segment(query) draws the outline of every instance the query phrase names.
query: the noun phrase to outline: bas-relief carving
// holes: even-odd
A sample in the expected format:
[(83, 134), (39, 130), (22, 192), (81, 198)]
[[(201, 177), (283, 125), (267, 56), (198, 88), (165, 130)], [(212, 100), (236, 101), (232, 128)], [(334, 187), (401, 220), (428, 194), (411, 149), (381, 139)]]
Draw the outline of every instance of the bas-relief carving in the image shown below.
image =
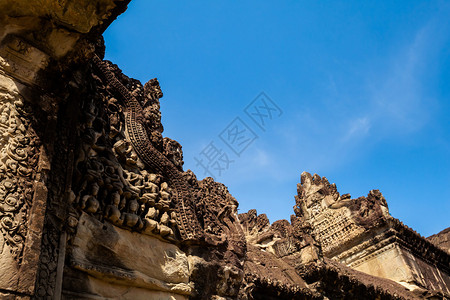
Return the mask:
[(271, 224), (265, 214), (257, 215), (257, 211), (253, 209), (248, 212), (239, 215), (239, 218), (244, 229), (248, 243), (266, 252), (272, 253), (278, 257), (284, 257), (302, 251), (312, 245), (310, 240), (306, 236), (302, 228), (300, 228), (298, 221), (294, 217), (290, 223), (286, 220), (279, 220)]
[(301, 183), (297, 185), (298, 195), (296, 198), (296, 212), (302, 219), (311, 224), (312, 229), (312, 233), (320, 243), (324, 253), (330, 253), (342, 244), (356, 237), (364, 231), (362, 227), (356, 224), (352, 217), (352, 212), (347, 206), (350, 199), (350, 195), (339, 195), (335, 184), (330, 184), (325, 178), (321, 178), (317, 175), (312, 176), (305, 172), (301, 176)]
[(352, 239), (362, 233), (364, 229), (354, 223), (350, 216), (351, 213), (348, 208), (342, 207), (341, 208), (324, 212), (318, 216), (310, 220), (313, 228), (313, 233), (321, 244), (322, 248), (325, 253), (332, 251), (334, 247), (339, 247), (341, 243)]
[(32, 182), (33, 168), (36, 164), (36, 154), (33, 146), (35, 137), (30, 136), (28, 114), (25, 110), (23, 100), (20, 95), (11, 91), (4, 90), (1, 85), (3, 80), (0, 79), (0, 195), (0, 230), (2, 234), (0, 236), (0, 254), (4, 251), (10, 251), (15, 259), (20, 262), (26, 234), (27, 214), (32, 198)]
[[(79, 177), (74, 180), (73, 189), (65, 199), (73, 204), (67, 222), (69, 233), (76, 234), (79, 217), (83, 211), (102, 221), (106, 220), (117, 226), (155, 236), (159, 239), (170, 240), (196, 240), (201, 231), (196, 224), (196, 219), (189, 202), (190, 192), (182, 174), (182, 157), (181, 146), (175, 141), (161, 136), (162, 126), (142, 126), (139, 119), (123, 119), (123, 115), (127, 116), (138, 113), (148, 120), (152, 118), (160, 119), (158, 98), (162, 96), (157, 81), (151, 81), (145, 88), (149, 100), (140, 107), (133, 97), (116, 78), (111, 85), (116, 86), (116, 90), (126, 105), (118, 124), (111, 118), (113, 125), (120, 125), (117, 138), (105, 127), (110, 120), (108, 116), (97, 114), (98, 103), (93, 104), (90, 97), (86, 100), (80, 147), (77, 152), (76, 165)], [(1, 28), (1, 37), (9, 37), (1, 42), (1, 68), (16, 79), (36, 88), (38, 71), (46, 67), (49, 55), (53, 57), (61, 57), (69, 51), (78, 37), (68, 37), (69, 43), (62, 38), (61, 43), (55, 43), (59, 36), (64, 38), (65, 31), (44, 31), (50, 35), (42, 38), (42, 44), (48, 46), (49, 53), (45, 53), (30, 45), (24, 40), (30, 40), (31, 36), (17, 38), (11, 33), (11, 28)], [(2, 232), (0, 242), (2, 254), (9, 250), (14, 259), (20, 263), (23, 250), (23, 241), (26, 230), (27, 205), (31, 201), (31, 197), (24, 188), (20, 179), (5, 175), (2, 170), (0, 209), (0, 216)], [(28, 124), (16, 122), (11, 108), (2, 101), (2, 122), (7, 118), (9, 124), (1, 124), (2, 133), (5, 125), (13, 135), (6, 140), (2, 136), (2, 166), (10, 173), (24, 177), (29, 175), (21, 161), (32, 157), (22, 157), (26, 145), (29, 141), (21, 131), (23, 126), (27, 129)], [(58, 254), (59, 230), (44, 228), (41, 253), (41, 267), (39, 277), (39, 282), (47, 281), (47, 284), (38, 283), (37, 297), (51, 296), (55, 287), (53, 274), (56, 268), (55, 258)], [(74, 12), (86, 10), (85, 6), (68, 1), (65, 6), (63, 15), (57, 15), (61, 7), (55, 6), (51, 15), (73, 29), (86, 32), (99, 24), (100, 14), (103, 19), (110, 17), (105, 12), (110, 12), (118, 3), (104, 0), (101, 6), (92, 4), (87, 6), (96, 13), (87, 17), (91, 19), (84, 28), (80, 23), (80, 18), (74, 17)], [(30, 10), (24, 9), (21, 13), (32, 16), (41, 15), (40, 10), (49, 9), (47, 1), (40, 6)], [(32, 8), (36, 3), (18, 1), (17, 6), (21, 5), (25, 8)], [(28, 24), (21, 21), (15, 25), (19, 28)], [(33, 162), (26, 161), (25, 167), (33, 166)], [(158, 148), (156, 152), (151, 148), (153, 143)], [(150, 166), (155, 170), (144, 169)], [(52, 216), (58, 218), (65, 214)], [(2, 11), (11, 12), (10, 8)], [(32, 44), (43, 46), (38, 42)], [(14, 198), (20, 194), (20, 198)]]
[[(82, 119), (79, 129), (80, 134), (75, 165), (75, 173), (72, 196), (73, 205), (101, 220), (105, 219), (117, 226), (139, 231), (145, 234), (158, 235), (169, 240), (175, 239), (177, 213), (173, 199), (174, 193), (172, 186), (167, 183), (161, 174), (150, 173), (133, 148), (131, 142), (127, 136), (122, 107), (114, 96), (103, 90), (103, 94), (91, 99), (81, 101)], [(74, 228), (77, 222), (75, 216), (71, 223)], [(98, 80), (99, 85), (103, 84)]]
[(330, 184), (325, 177), (322, 178), (316, 174), (312, 176), (308, 173), (304, 172), (301, 176), (301, 183), (297, 185), (298, 193), (294, 209), (298, 217), (311, 224), (315, 238), (319, 241), (325, 254), (333, 256), (340, 251), (339, 248), (357, 238), (368, 229), (383, 224), (385, 219), (390, 217), (386, 201), (382, 195), (378, 190), (374, 190), (370, 191), (367, 197), (362, 197), (352, 200), (349, 194), (340, 195), (335, 184)]
[[(102, 112), (102, 116), (98, 115), (102, 108), (103, 103), (92, 103), (93, 99), (86, 101), (82, 109), (85, 113), (85, 122), (80, 129), (82, 142), (77, 160), (77, 170), (88, 174), (76, 186), (75, 204), (87, 212), (94, 213), (104, 210), (104, 217), (118, 226), (123, 226), (150, 234), (159, 234), (170, 239), (175, 239), (174, 232), (176, 226), (177, 212), (173, 198), (179, 195), (181, 191), (174, 191), (173, 185), (163, 181), (161, 168), (155, 170), (160, 174), (149, 173), (145, 168), (145, 164), (137, 154), (135, 149), (132, 145), (124, 118), (125, 112), (118, 100), (112, 94), (105, 94), (107, 111)], [(146, 123), (150, 123), (155, 115), (151, 105), (145, 105)], [(129, 97), (129, 91), (124, 94)], [(155, 89), (154, 82), (151, 86)], [(119, 86), (125, 88), (119, 82)], [(141, 131), (141, 135), (147, 134)]]
[[(192, 247), (189, 251), (191, 255), (189, 256), (192, 273), (191, 277), (197, 294), (195, 299), (229, 297), (237, 297), (244, 275), (243, 271), (246, 249), (245, 236), (237, 215), (237, 201), (229, 192), (226, 186), (208, 177), (198, 182), (192, 171), (186, 171), (186, 178), (193, 190), (196, 214), (204, 233), (206, 244)], [(204, 275), (208, 276), (209, 280), (204, 280)]]
[(95, 56), (93, 62), (108, 85), (113, 89), (113, 93), (119, 96), (122, 105), (124, 133), (126, 138), (131, 144), (144, 165), (154, 170), (166, 178), (173, 189), (173, 197), (177, 230), (181, 239), (187, 241), (191, 240), (193, 241), (201, 239), (202, 231), (197, 221), (193, 207), (191, 190), (179, 168), (157, 148), (162, 147), (162, 143), (154, 143), (154, 139), (162, 141), (160, 137), (160, 132), (163, 128), (155, 128), (150, 124), (158, 124), (160, 118), (157, 114), (155, 119), (148, 119), (148, 117), (154, 115), (152, 106), (148, 104), (155, 100), (150, 96), (144, 96), (156, 91), (147, 84), (147, 88), (144, 87), (144, 95), (138, 95), (139, 91), (133, 87), (139, 83), (132, 80), (128, 80), (129, 87), (126, 87), (116, 76), (110, 67)]
[(29, 111), (14, 81), (0, 73), (0, 266), (0, 288), (15, 288), (18, 284), (20, 267), (22, 263), (28, 228), (30, 209), (32, 204), (33, 192), (34, 169), (37, 165), (38, 149), (37, 140), (30, 126)]

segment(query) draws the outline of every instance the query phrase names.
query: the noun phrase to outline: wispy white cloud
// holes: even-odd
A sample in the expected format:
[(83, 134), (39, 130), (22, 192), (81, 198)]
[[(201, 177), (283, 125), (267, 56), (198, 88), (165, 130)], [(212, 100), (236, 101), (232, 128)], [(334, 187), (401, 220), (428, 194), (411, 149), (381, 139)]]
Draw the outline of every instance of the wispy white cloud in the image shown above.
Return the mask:
[[(391, 58), (390, 67), (380, 77), (373, 80), (376, 84), (372, 88), (371, 95), (373, 106), (370, 116), (380, 129), (389, 129), (389, 133), (395, 133), (397, 134), (408, 133), (419, 129), (425, 125), (429, 117), (430, 112), (426, 102), (429, 101), (423, 92), (422, 81), (425, 76), (426, 68), (426, 62), (433, 59), (428, 51), (430, 47), (437, 46), (433, 39), (433, 35), (436, 28), (432, 23), (428, 23), (417, 32), (413, 41), (398, 51), (395, 56)], [(386, 130), (382, 133), (386, 134)]]
[(346, 142), (363, 137), (365, 137), (369, 132), (371, 126), (371, 122), (368, 116), (364, 116), (366, 117), (361, 117), (356, 119), (350, 120), (347, 130), (347, 131), (343, 136), (341, 140), (341, 142)]
[(394, 135), (403, 135), (413, 133), (427, 125), (432, 116), (434, 107), (432, 98), (425, 92), (424, 82), (436, 74), (430, 74), (428, 64), (437, 58), (437, 50), (443, 46), (446, 39), (439, 35), (443, 35), (449, 30), (441, 30), (440, 23), (433, 19), (418, 30), (411, 41), (398, 49), (386, 62), (386, 67), (375, 75), (371, 75), (367, 77), (368, 86), (365, 94), (356, 96), (362, 100), (362, 109), (356, 109), (353, 113), (360, 116), (347, 121), (344, 127), (341, 142), (346, 143), (350, 141), (363, 142), (365, 138), (370, 137), (381, 138)]
[(273, 156), (272, 159), (267, 151), (260, 148), (256, 148), (254, 151), (254, 155), (252, 161), (255, 166), (260, 167), (266, 167), (270, 165), (273, 160)]
[(303, 114), (298, 119), (297, 128), (301, 128), (298, 123), (302, 124), (308, 130), (286, 130), (287, 146), (290, 140), (294, 140), (302, 154), (299, 158), (301, 166), (313, 166), (318, 169), (326, 169), (335, 168), (355, 159), (369, 150), (368, 142), (372, 143), (390, 137), (405, 136), (416, 132), (424, 128), (432, 119), (435, 108), (434, 100), (430, 95), (428, 85), (433, 76), (438, 76), (430, 66), (440, 58), (439, 51), (448, 41), (450, 22), (442, 22), (443, 15), (430, 20), (417, 30), (410, 40), (394, 49), (386, 58), (383, 63), (379, 61), (366, 70), (358, 70), (358, 74), (367, 74), (360, 79), (361, 87), (357, 90), (353, 90), (346, 86), (340, 87), (337, 82), (346, 84), (345, 80), (336, 81), (331, 73), (327, 76), (329, 80), (327, 90), (330, 98), (328, 110), (312, 111), (312, 119), (310, 114)]

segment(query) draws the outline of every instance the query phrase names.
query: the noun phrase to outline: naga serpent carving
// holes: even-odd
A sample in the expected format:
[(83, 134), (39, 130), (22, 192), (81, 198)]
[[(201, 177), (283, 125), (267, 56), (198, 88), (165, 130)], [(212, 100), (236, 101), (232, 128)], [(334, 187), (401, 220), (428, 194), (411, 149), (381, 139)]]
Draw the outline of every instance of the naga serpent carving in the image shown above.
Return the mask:
[(190, 188), (180, 172), (176, 168), (170, 160), (154, 147), (143, 124), (143, 110), (141, 104), (119, 80), (115, 76), (96, 54), (93, 58), (93, 63), (102, 74), (106, 80), (107, 84), (116, 91), (120, 95), (124, 105), (125, 131), (128, 138), (129, 138), (134, 149), (143, 162), (148, 166), (153, 168), (167, 178), (175, 190), (175, 199), (177, 224), (182, 241), (192, 241), (199, 240), (202, 236), (202, 232), (195, 216), (195, 213), (190, 205), (192, 200)]

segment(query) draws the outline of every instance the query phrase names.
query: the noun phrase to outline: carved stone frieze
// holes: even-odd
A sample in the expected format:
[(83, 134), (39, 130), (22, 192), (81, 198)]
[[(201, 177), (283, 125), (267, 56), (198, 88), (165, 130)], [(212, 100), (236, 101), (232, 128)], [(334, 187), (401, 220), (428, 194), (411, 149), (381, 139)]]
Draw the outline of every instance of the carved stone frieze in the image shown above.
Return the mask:
[[(246, 250), (246, 243), (245, 236), (238, 218), (237, 209), (238, 204), (236, 200), (229, 192), (224, 184), (216, 182), (210, 177), (198, 181), (193, 171), (189, 170), (184, 173), (185, 180), (190, 184), (193, 191), (196, 216), (204, 233), (206, 245), (192, 246), (188, 250), (192, 272), (191, 277), (196, 293), (194, 299), (213, 299), (223, 297), (236, 298), (243, 282), (244, 273), (243, 268)], [(203, 279), (207, 277), (207, 282)]]
[[(139, 231), (150, 235), (155, 234), (168, 239), (175, 239), (176, 218), (175, 205), (173, 201), (173, 190), (160, 174), (149, 173), (133, 148), (131, 142), (127, 137), (124, 121), (123, 109), (118, 100), (104, 90), (97, 98), (87, 99), (81, 102), (82, 117), (83, 121), (79, 126), (79, 133), (77, 156), (75, 160), (75, 171), (78, 176), (74, 176), (73, 195), (74, 205), (87, 213), (94, 215), (99, 219), (109, 221), (117, 226)], [(97, 84), (102, 85), (99, 79)]]
[[(167, 151), (163, 151), (164, 146), (161, 134), (160, 115), (153, 113), (159, 106), (158, 97), (162, 96), (157, 87), (155, 79), (147, 84), (147, 88), (143, 88), (138, 81), (130, 79), (122, 74), (118, 69), (108, 65), (95, 56), (94, 63), (100, 75), (105, 81), (109, 88), (104, 91), (110, 95), (105, 95), (107, 99), (114, 98), (109, 103), (113, 111), (112, 116), (112, 135), (115, 140), (120, 139), (122, 140), (114, 142), (116, 153), (129, 156), (128, 162), (137, 165), (134, 169), (130, 167), (124, 169), (131, 172), (138, 173), (145, 168), (162, 176), (167, 182), (168, 188), (161, 189), (160, 198), (161, 202), (157, 205), (162, 207), (157, 214), (160, 219), (161, 234), (170, 236), (174, 234), (173, 229), (168, 226), (176, 225), (176, 233), (184, 241), (199, 241), (202, 235), (202, 231), (197, 222), (192, 201), (191, 191), (179, 168), (182, 164), (178, 162), (178, 168), (174, 163), (183, 155), (178, 151), (172, 155), (172, 149), (175, 142), (168, 143)], [(135, 200), (140, 203), (127, 206), (130, 214), (145, 214), (152, 202), (143, 206), (146, 196)], [(150, 217), (144, 225), (135, 228), (139, 230), (150, 231), (156, 226)], [(91, 144), (95, 144), (98, 137), (93, 137)], [(166, 157), (163, 153), (170, 155), (170, 159)], [(119, 102), (115, 102), (116, 97), (120, 98)], [(121, 108), (114, 108), (118, 103)], [(88, 126), (86, 131), (93, 131)], [(135, 209), (136, 206), (140, 206), (141, 210)], [(149, 215), (154, 215), (153, 209)], [(92, 136), (99, 135), (92, 132)], [(124, 197), (130, 197), (126, 193)], [(169, 206), (172, 200), (172, 207)]]
[(381, 193), (377, 190), (370, 191), (368, 196), (355, 199), (351, 199), (349, 194), (340, 195), (334, 183), (331, 185), (325, 177), (322, 178), (316, 174), (312, 177), (308, 172), (303, 172), (301, 176), (301, 182), (297, 186), (296, 206), (294, 207), (297, 217), (310, 224), (313, 236), (321, 243), (322, 249), (326, 255), (331, 253), (344, 244), (351, 241), (360, 235), (368, 228), (379, 226), (385, 222), (386, 218), (390, 217), (386, 201)]

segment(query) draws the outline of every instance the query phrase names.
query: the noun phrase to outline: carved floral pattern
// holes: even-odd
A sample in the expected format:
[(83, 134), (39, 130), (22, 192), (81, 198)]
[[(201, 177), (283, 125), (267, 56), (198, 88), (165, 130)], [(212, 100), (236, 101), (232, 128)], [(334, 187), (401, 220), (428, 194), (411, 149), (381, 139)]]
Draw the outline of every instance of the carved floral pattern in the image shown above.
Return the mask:
[(0, 93), (0, 98), (2, 102), (0, 106), (0, 232), (0, 254), (8, 248), (16, 260), (20, 263), (22, 257), (25, 237), (27, 230), (27, 214), (31, 203), (33, 192), (31, 183), (33, 166), (36, 166), (37, 155), (33, 146), (35, 143), (35, 138), (29, 132), (29, 122), (26, 118), (27, 114), (24, 109), (24, 104), (18, 95), (13, 95), (6, 93)]

